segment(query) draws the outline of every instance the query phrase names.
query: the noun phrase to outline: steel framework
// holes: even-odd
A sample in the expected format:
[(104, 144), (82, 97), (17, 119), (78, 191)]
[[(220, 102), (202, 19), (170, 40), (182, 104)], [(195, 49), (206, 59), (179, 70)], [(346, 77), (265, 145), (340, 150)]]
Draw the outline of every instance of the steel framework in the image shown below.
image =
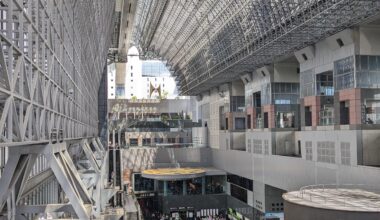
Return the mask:
[(366, 20), (379, 13), (380, 5), (379, 0), (233, 0), (140, 0), (137, 7), (133, 35), (133, 42), (143, 51), (155, 51), (162, 59), (167, 60), (173, 74), (176, 77), (181, 94), (195, 95), (216, 85), (238, 78), (241, 73), (254, 70), (277, 59), (282, 56), (289, 55), (296, 50), (305, 47), (337, 32)]
[[(98, 138), (98, 91), (111, 41), (113, 16), (115, 4), (107, 0), (0, 0), (0, 7), (0, 214), (1, 220), (5, 215), (9, 219), (35, 219), (41, 213), (67, 213), (57, 217), (76, 217), (82, 219), (89, 219), (100, 214), (105, 208), (101, 201), (107, 201), (114, 191), (106, 188), (104, 178), (107, 166), (108, 154)], [(69, 151), (74, 148), (82, 149), (84, 158), (75, 161)]]
[(0, 130), (0, 146), (23, 144), (27, 141), (32, 142), (48, 142), (52, 136), (67, 139), (97, 136), (97, 94), (102, 72), (105, 64), (111, 35), (110, 27), (114, 5), (105, 0), (86, 1), (31, 0), (27, 1), (9, 0), (0, 2), (0, 98), (1, 107)]

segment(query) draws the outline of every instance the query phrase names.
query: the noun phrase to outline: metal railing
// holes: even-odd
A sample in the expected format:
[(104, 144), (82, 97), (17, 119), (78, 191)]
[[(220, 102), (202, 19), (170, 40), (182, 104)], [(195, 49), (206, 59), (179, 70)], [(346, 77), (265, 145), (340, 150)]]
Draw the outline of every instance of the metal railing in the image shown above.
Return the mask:
[[(376, 211), (380, 211), (380, 205), (377, 205), (374, 201), (378, 202), (380, 197), (380, 190), (379, 186), (373, 186), (365, 184), (317, 184), (301, 187), (296, 197), (311, 201), (317, 201), (323, 205), (325, 205), (329, 202), (333, 202), (334, 206), (338, 206), (337, 202), (340, 201), (340, 206), (354, 208), (360, 205), (353, 203), (356, 201), (360, 202), (360, 204), (364, 204), (366, 208), (370, 208), (372, 210)], [(369, 192), (374, 193), (379, 195), (379, 197), (375, 198), (361, 199), (356, 198), (352, 198), (351, 196), (344, 193), (344, 190), (350, 190), (348, 189), (355, 190), (364, 190)], [(335, 190), (338, 194), (337, 196), (335, 193), (333, 197), (331, 194), (321, 194), (320, 191), (324, 192), (330, 190)]]
[(128, 145), (128, 144), (124, 147), (121, 148), (139, 148), (143, 147), (152, 148), (202, 148), (206, 146), (199, 146), (199, 144), (193, 143), (156, 143), (154, 144), (143, 144), (142, 146), (134, 145)]

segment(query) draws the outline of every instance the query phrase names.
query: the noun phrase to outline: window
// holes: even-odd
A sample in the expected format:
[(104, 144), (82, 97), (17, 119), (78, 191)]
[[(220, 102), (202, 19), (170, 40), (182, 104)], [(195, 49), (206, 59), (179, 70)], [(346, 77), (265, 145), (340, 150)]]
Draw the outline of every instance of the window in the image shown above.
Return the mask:
[(202, 192), (202, 178), (196, 178), (192, 179), (186, 180), (187, 190), (187, 194), (190, 195), (194, 195), (201, 194)]
[(341, 102), (340, 103), (340, 124), (343, 125), (348, 124), (350, 123), (350, 119), (349, 112), (350, 114), (349, 107), (349, 101), (343, 101)]
[(230, 111), (233, 112), (239, 112), (244, 111), (245, 103), (245, 97), (243, 96), (231, 96), (230, 99)]
[(301, 98), (304, 97), (311, 96), (315, 95), (315, 87), (314, 82), (315, 80), (314, 69), (308, 69), (310, 70), (306, 70), (300, 73), (300, 94)]
[(144, 138), (143, 141), (143, 146), (150, 146), (151, 144), (151, 139), (149, 138)]
[(364, 88), (379, 88), (380, 86), (380, 56), (374, 56), (358, 55), (355, 57), (356, 69), (356, 73), (357, 87)]
[(249, 115), (251, 114), (247, 115), (247, 129), (251, 129), (251, 115)]
[(322, 142), (317, 142), (317, 161), (320, 162), (331, 163), (335, 163), (335, 143), (333, 142), (326, 141)]
[(133, 77), (133, 73), (131, 71), (131, 77)]
[[(354, 84), (354, 58), (355, 57), (352, 56), (345, 58), (334, 62), (334, 73), (333, 71), (334, 77), (334, 89), (339, 90), (350, 88), (353, 88)], [(366, 67), (367, 66), (363, 67), (366, 68)]]
[(351, 158), (350, 151), (350, 143), (346, 142), (341, 142), (341, 164), (345, 165), (349, 165), (351, 164), (350, 162)]
[(247, 142), (247, 150), (250, 154), (251, 152), (251, 139), (248, 139)]
[(253, 153), (256, 154), (262, 154), (262, 140), (253, 139)]
[(264, 153), (265, 155), (269, 155), (269, 141), (268, 140), (264, 140)]
[(228, 174), (227, 177), (227, 181), (231, 183), (239, 186), (243, 188), (248, 190), (253, 191), (253, 180), (247, 179), (247, 178), (232, 174)]
[(225, 192), (225, 176), (206, 176), (205, 178), (206, 186), (206, 190), (205, 188), (206, 194), (220, 194)]
[(157, 143), (163, 143), (163, 138), (154, 138), (154, 142)]
[(168, 181), (167, 183), (167, 187), (168, 195), (181, 195), (183, 192), (183, 182), (181, 181)]
[(174, 138), (167, 138), (168, 143), (176, 143), (176, 139)]
[(311, 107), (309, 106), (305, 106), (305, 126), (312, 126), (312, 116)]
[(332, 96), (334, 95), (333, 78), (333, 73), (332, 71), (328, 71), (326, 72), (320, 73), (316, 75), (316, 83), (317, 95), (323, 95)]
[(122, 85), (116, 85), (116, 96), (121, 97), (125, 95), (125, 87)]
[(343, 41), (341, 41), (343, 40), (339, 38), (337, 39), (336, 40), (336, 41), (340, 47), (343, 47), (344, 45)]
[(130, 141), (130, 146), (137, 146), (138, 144), (138, 139), (136, 138), (131, 138)]
[(312, 142), (310, 141), (306, 141), (305, 143), (306, 159), (307, 160), (308, 160), (312, 161), (313, 159), (312, 144)]
[(148, 179), (141, 176), (141, 174), (136, 174), (138, 173), (134, 174), (134, 191), (154, 191), (154, 180), (152, 179)]
[(299, 83), (273, 83), (271, 84), (272, 92), (272, 102), (275, 104), (298, 104), (299, 102), (299, 94), (300, 88)]
[(309, 60), (308, 59), (305, 53), (303, 53), (302, 56), (304, 60), (305, 61)]
[(235, 129), (237, 130), (241, 130), (245, 129), (245, 118), (241, 117), (236, 117), (235, 120)]
[(257, 93), (253, 93), (253, 107), (261, 107), (261, 92), (255, 92)]
[(133, 70), (133, 66), (131, 64), (131, 70)]
[(246, 203), (247, 201), (247, 190), (233, 184), (231, 184), (230, 188), (231, 192), (231, 196), (232, 196)]

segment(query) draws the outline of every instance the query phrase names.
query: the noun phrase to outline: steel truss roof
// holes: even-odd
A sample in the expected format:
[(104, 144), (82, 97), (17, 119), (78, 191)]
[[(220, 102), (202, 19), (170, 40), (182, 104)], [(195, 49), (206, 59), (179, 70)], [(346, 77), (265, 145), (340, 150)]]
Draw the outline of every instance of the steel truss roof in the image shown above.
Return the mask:
[(376, 0), (139, 0), (136, 12), (133, 33), (133, 42), (143, 51), (154, 51), (163, 59), (167, 61), (178, 83), (179, 88), (182, 94), (195, 95), (216, 85), (236, 79), (243, 72), (252, 71), (259, 67), (272, 62), (279, 57), (290, 54), (295, 51), (360, 22), (362, 22), (379, 13), (380, 1)]

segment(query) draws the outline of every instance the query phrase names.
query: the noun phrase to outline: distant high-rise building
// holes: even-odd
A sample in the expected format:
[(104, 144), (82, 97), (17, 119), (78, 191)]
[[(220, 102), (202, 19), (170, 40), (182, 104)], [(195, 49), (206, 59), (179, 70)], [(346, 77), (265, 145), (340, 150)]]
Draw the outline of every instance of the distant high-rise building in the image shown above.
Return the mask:
[[(170, 73), (163, 62), (158, 60), (150, 60), (144, 61), (139, 59), (139, 53), (137, 47), (131, 47), (128, 52), (128, 61), (125, 67), (125, 71), (120, 68), (112, 67), (109, 68), (109, 95), (109, 99), (121, 98), (130, 99), (136, 98), (137, 99), (154, 99), (163, 98), (172, 99), (178, 97), (178, 93), (174, 79), (170, 74)], [(116, 78), (120, 78), (123, 75), (125, 79), (124, 83), (116, 82)]]

